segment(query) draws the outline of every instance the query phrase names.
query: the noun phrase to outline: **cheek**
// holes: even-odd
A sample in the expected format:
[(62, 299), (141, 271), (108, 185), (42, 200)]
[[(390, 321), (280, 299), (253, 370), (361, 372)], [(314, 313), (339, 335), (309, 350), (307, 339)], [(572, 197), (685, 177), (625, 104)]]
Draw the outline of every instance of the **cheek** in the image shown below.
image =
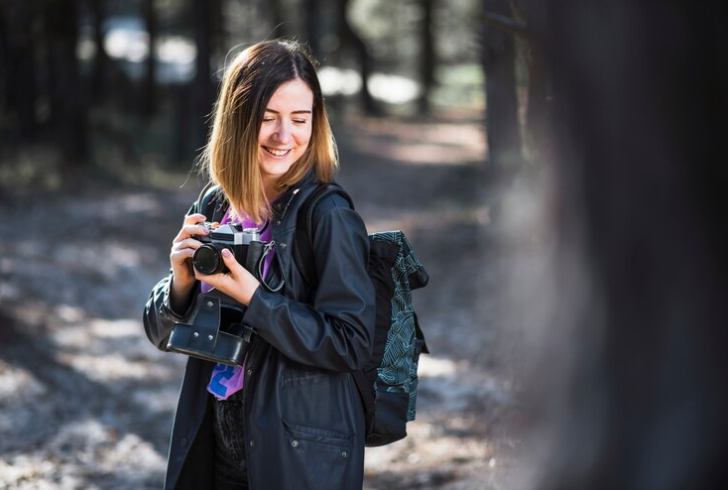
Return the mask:
[(299, 145), (303, 147), (307, 147), (309, 145), (312, 138), (312, 131), (310, 128), (302, 132), (299, 137)]

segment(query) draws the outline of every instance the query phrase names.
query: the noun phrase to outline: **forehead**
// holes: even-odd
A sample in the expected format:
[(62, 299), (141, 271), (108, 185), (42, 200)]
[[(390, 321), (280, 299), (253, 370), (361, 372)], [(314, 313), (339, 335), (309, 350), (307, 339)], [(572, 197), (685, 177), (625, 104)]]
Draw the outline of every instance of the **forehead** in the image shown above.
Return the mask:
[(267, 109), (292, 111), (305, 110), (312, 111), (313, 103), (313, 93), (307, 84), (302, 79), (294, 79), (279, 86), (272, 96), (267, 106)]

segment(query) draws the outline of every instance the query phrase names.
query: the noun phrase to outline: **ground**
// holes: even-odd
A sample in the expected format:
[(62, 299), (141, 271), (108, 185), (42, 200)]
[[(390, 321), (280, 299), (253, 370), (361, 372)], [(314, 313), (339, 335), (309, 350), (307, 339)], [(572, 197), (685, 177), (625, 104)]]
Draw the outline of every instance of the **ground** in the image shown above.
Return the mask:
[[(190, 202), (195, 199), (201, 182), (182, 174), (163, 186), (120, 185), (102, 181), (49, 192), (3, 189), (0, 198), (0, 482), (0, 489), (161, 489), (171, 422), (185, 359), (183, 355), (158, 352), (146, 338), (140, 321), (142, 308), (153, 285), (167, 272), (169, 245)], [(512, 427), (518, 405), (514, 383), (501, 361), (497, 315), (498, 279), (497, 257), (481, 175), (486, 145), (477, 120), (457, 115), (424, 122), (348, 117), (336, 126), (343, 168), (339, 180), (350, 192), (370, 231), (399, 228), (405, 231), (430, 276), (430, 286), (414, 293), (414, 300), (431, 354), (423, 357), (416, 420), (410, 424), (408, 438), (383, 448), (368, 449), (365, 489), (511, 489), (518, 472), (519, 439)]]

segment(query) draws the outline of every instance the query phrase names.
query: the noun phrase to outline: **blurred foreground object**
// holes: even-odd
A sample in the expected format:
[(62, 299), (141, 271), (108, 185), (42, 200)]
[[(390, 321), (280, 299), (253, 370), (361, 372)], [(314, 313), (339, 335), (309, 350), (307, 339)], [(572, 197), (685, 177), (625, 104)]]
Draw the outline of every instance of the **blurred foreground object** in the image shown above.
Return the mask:
[(530, 486), (542, 489), (702, 489), (727, 487), (728, 391), (724, 382), (728, 366), (728, 275), (726, 270), (727, 232), (721, 200), (728, 190), (728, 170), (720, 157), (728, 107), (728, 39), (725, 35), (728, 6), (724, 3), (660, 2), (556, 0), (538, 8), (541, 17), (531, 17), (531, 30), (544, 47), (553, 77), (553, 153), (546, 162), (547, 208), (543, 218), (554, 233), (543, 248), (549, 268), (540, 290), (550, 303), (536, 328), (542, 330), (531, 400), (539, 416), (535, 434), (539, 464)]

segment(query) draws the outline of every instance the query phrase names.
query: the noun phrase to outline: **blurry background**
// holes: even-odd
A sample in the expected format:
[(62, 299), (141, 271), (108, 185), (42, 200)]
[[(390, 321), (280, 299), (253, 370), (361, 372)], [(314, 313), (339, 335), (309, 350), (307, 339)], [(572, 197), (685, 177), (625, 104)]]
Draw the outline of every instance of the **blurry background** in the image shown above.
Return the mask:
[(258, 40), (289, 36), (309, 45), (316, 55), (343, 166), (339, 179), (349, 190), (370, 231), (403, 228), (430, 275), (430, 286), (413, 294), (431, 354), (422, 360), (417, 420), (409, 425), (408, 439), (367, 452), (366, 489), (645, 488), (719, 488), (725, 481), (727, 391), (722, 386), (726, 364), (726, 228), (719, 203), (728, 188), (721, 143), (725, 130), (728, 47), (724, 29), (728, 8), (715, 0), (700, 7), (629, 0), (246, 0), (0, 0), (0, 489), (160, 489), (184, 356), (158, 352), (146, 339), (139, 319), (150, 288), (167, 272), (170, 242), (203, 182), (191, 168), (208, 134), (208, 119), (226, 59)]
[[(527, 53), (512, 36), (485, 29), (484, 3), (476, 0), (346, 0), (123, 0), (2, 0), (0, 7), (0, 292), (0, 488), (73, 488), (126, 489), (159, 488), (163, 479), (169, 434), (185, 357), (158, 352), (146, 339), (140, 319), (149, 290), (168, 271), (168, 252), (184, 213), (204, 183), (192, 166), (207, 136), (208, 120), (227, 59), (259, 40), (286, 37), (308, 44), (320, 63), (320, 76), (341, 155), (340, 181), (348, 188), (370, 231), (400, 228), (405, 230), (431, 277), (430, 286), (413, 295), (432, 354), (423, 362), (418, 417), (405, 441), (367, 453), (367, 488), (502, 488), (511, 472), (519, 442), (505, 422), (516, 405), (513, 378), (498, 359), (495, 311), (498, 279), (488, 228), (494, 152), (512, 169), (524, 165), (517, 98), (521, 98), (521, 120), (525, 115)], [(504, 94), (502, 116), (494, 110), (492, 120), (501, 126), (489, 157), (486, 133), (484, 68), (497, 65), (492, 86)], [(484, 2), (509, 13), (510, 3)]]

